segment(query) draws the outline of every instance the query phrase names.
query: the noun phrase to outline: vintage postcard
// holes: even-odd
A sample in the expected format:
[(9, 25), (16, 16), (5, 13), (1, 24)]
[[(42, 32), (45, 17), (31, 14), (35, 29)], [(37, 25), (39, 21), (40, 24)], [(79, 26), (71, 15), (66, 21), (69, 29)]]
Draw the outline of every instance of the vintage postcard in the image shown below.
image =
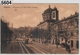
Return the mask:
[(15, 3), (11, 4), (11, 1), (7, 1), (12, 5), (5, 5), (4, 1), (3, 0), (0, 6), (1, 10), (1, 18), (0, 16), (1, 24), (1, 53), (4, 54), (79, 54), (79, 4), (77, 3), (68, 3), (70, 4), (64, 3), (65, 4), (61, 3), (41, 3), (43, 4), (39, 3), (31, 3), (33, 4), (29, 3)]

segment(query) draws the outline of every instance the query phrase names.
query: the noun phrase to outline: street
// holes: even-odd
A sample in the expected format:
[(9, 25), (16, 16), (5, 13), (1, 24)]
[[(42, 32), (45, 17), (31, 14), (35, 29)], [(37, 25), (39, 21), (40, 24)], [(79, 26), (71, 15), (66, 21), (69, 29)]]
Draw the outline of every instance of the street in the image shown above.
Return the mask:
[(26, 44), (22, 41), (16, 41), (11, 43), (9, 44), (11, 45), (7, 46), (7, 51), (5, 52), (10, 53), (17, 53), (30, 54), (52, 54), (63, 53), (61, 54), (65, 53), (63, 54), (68, 53), (65, 49), (66, 48), (61, 48), (60, 45), (57, 49), (56, 46), (57, 45), (47, 45), (35, 42), (30, 42), (27, 44)]
[[(67, 52), (66, 49), (61, 47), (62, 46), (58, 46), (58, 47), (57, 49), (56, 45), (48, 44), (48, 45), (36, 42), (33, 42), (29, 41), (28, 44), (24, 43), (21, 39), (20, 41), (18, 40), (17, 42), (17, 40), (13, 41), (6, 47), (5, 53), (9, 53), (16, 54), (14, 53), (18, 54), (16, 53), (20, 54), (18, 53), (23, 54), (68, 54), (68, 50)], [(75, 53), (77, 52), (73, 52), (71, 54)]]

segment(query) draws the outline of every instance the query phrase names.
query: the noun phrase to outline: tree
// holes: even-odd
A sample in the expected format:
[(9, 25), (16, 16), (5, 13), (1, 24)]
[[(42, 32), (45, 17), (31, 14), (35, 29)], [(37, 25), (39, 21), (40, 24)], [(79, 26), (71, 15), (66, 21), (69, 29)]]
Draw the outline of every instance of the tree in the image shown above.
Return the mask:
[(33, 29), (31, 33), (32, 33), (32, 38), (35, 38), (37, 40), (38, 38), (40, 43), (40, 39), (45, 41), (48, 40), (49, 35), (48, 37), (49, 34), (47, 33), (49, 33), (48, 30), (36, 28), (34, 29)]
[(6, 45), (8, 40), (10, 43), (11, 37), (11, 36), (13, 33), (8, 26), (8, 23), (7, 23), (2, 20), (1, 21), (1, 45), (7, 46)]

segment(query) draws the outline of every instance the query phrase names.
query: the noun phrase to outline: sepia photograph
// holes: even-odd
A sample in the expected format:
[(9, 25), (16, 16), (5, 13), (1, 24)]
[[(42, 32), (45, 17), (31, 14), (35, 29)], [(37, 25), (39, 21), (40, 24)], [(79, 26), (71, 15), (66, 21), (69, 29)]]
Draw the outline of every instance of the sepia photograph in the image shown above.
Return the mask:
[(55, 3), (36, 3), (38, 4), (34, 3), (33, 4), (29, 3), (23, 3), (25, 4), (20, 3), (16, 4), (18, 3), (14, 3), (11, 5), (0, 5), (1, 9), (1, 14), (0, 18), (1, 24), (1, 54), (79, 54), (79, 4), (75, 3), (68, 3), (70, 4), (64, 3), (59, 3), (61, 4)]

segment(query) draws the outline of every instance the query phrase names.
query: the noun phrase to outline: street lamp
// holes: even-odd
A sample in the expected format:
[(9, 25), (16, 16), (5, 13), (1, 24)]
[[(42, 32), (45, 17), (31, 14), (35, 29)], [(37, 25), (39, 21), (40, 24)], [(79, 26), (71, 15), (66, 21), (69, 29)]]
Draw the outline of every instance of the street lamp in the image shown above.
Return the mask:
[(56, 46), (58, 49), (59, 39), (58, 34), (55, 35), (56, 39)]

